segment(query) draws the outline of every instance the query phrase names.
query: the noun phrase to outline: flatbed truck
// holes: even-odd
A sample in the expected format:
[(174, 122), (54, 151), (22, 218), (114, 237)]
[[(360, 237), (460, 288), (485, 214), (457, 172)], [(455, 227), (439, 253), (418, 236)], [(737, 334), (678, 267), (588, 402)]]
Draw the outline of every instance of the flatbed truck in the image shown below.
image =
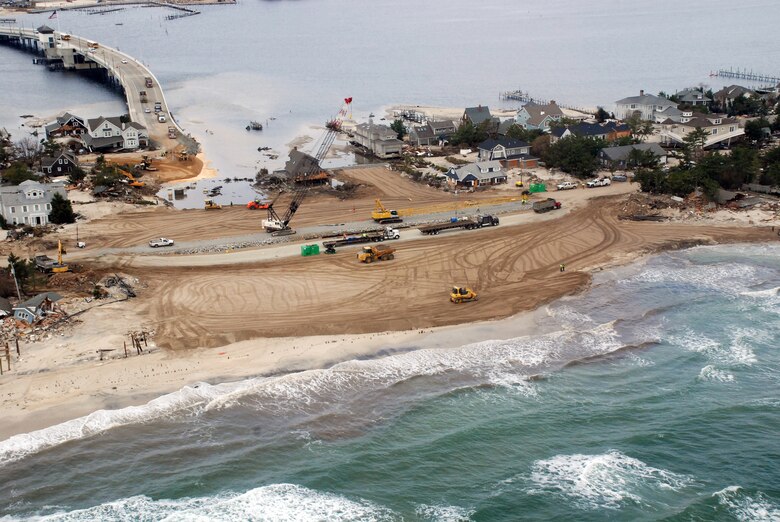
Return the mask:
[(422, 234), (431, 235), (437, 235), (442, 231), (461, 228), (469, 230), (490, 226), (497, 226), (499, 223), (499, 218), (491, 215), (479, 215), (471, 218), (455, 219), (449, 222), (442, 223), (423, 226), (418, 228)]
[(378, 242), (386, 240), (400, 239), (400, 232), (395, 228), (387, 227), (380, 231), (374, 231), (356, 235), (346, 236), (339, 239), (333, 239), (322, 243), (326, 253), (330, 254), (335, 253), (337, 247), (374, 242)]

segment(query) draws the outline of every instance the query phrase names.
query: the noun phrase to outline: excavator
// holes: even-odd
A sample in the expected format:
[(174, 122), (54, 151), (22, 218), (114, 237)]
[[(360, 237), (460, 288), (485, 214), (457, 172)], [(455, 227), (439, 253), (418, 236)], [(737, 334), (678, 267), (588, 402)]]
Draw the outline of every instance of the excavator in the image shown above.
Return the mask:
[(301, 182), (293, 192), (291, 201), (283, 215), (279, 215), (274, 208), (275, 198), (269, 205), (267, 209), (267, 219), (262, 220), (262, 225), (265, 230), (275, 236), (291, 235), (297, 233), (289, 224), (309, 190), (309, 185), (305, 180), (321, 171), (319, 164), (325, 157), (341, 128), (343, 118), (347, 115), (347, 111), (352, 98), (345, 98), (344, 103), (338, 113), (337, 117), (326, 123), (326, 131), (317, 152), (313, 157), (316, 161), (309, 165), (298, 178)]
[(204, 202), (204, 206), (205, 210), (209, 210), (220, 209), (222, 208), (222, 205), (216, 203), (211, 199), (206, 199)]
[(375, 199), (375, 208), (371, 215), (372, 219), (380, 224), (384, 224), (399, 223), (404, 221), (396, 210), (387, 210), (379, 199)]
[(123, 175), (128, 178), (128, 184), (133, 187), (140, 188), (145, 186), (144, 182), (140, 181), (136, 178), (130, 173), (120, 169), (121, 170), (117, 170)]
[(58, 240), (58, 257), (56, 261), (43, 254), (36, 255), (34, 259), (36, 267), (41, 271), (45, 273), (62, 273), (70, 271), (70, 267), (65, 263), (63, 263), (62, 257), (63, 251), (62, 242)]

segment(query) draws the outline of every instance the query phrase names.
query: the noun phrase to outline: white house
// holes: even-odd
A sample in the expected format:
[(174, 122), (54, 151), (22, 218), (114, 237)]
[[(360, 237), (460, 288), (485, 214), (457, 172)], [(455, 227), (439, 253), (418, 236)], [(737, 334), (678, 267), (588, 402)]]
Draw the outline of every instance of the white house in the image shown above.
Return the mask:
[(479, 162), (458, 167), (452, 167), (446, 174), (449, 183), (453, 185), (464, 187), (476, 187), (482, 185), (493, 185), (507, 182), (507, 175), (503, 169), (500, 161), (496, 160)]
[(640, 95), (622, 99), (615, 102), (616, 106), (615, 115), (617, 119), (624, 120), (629, 118), (638, 113), (643, 120), (656, 121), (656, 112), (662, 112), (672, 107), (676, 108), (677, 104), (665, 98), (653, 95), (645, 94), (643, 90), (640, 90)]
[(701, 129), (708, 133), (704, 143), (704, 148), (723, 142), (730, 144), (732, 139), (737, 138), (744, 135), (744, 130), (737, 119), (718, 114), (698, 114), (679, 121), (667, 120), (662, 122), (660, 135), (663, 143), (672, 143), (683, 144), (686, 135), (697, 129)]
[(560, 120), (563, 116), (563, 112), (553, 99), (549, 104), (538, 104), (531, 102), (525, 104), (518, 110), (515, 121), (525, 129), (537, 129), (549, 133), (552, 122)]
[(400, 156), (403, 146), (403, 142), (397, 139), (397, 133), (388, 126), (379, 124), (375, 124), (371, 121), (368, 123), (358, 124), (354, 130), (354, 142), (364, 147), (380, 158), (396, 157)]
[(62, 183), (45, 184), (30, 180), (26, 180), (17, 186), (0, 186), (0, 212), (8, 224), (26, 224), (34, 226), (46, 225), (49, 221), (49, 214), (51, 210), (51, 199), (55, 193), (59, 193), (64, 199), (68, 198), (67, 194)]
[(146, 145), (148, 138), (148, 134), (145, 127), (135, 122), (123, 123), (119, 117), (102, 117), (87, 120), (87, 132), (81, 136), (85, 144), (91, 151), (124, 150), (135, 150)]

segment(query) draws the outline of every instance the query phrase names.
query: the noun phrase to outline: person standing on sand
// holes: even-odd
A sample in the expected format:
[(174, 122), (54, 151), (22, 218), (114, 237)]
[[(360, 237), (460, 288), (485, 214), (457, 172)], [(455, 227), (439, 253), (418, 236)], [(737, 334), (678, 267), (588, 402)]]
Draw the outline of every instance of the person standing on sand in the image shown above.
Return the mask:
[(565, 270), (565, 266), (562, 262), (560, 265), (560, 272), (564, 272)]

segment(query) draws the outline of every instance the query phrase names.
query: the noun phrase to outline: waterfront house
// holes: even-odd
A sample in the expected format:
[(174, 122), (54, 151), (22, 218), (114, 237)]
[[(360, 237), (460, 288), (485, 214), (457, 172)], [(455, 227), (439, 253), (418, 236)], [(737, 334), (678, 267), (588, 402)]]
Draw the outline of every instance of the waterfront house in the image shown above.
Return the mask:
[(489, 107), (478, 105), (480, 106), (466, 108), (461, 119), (462, 122), (470, 122), (473, 126), (478, 126), (484, 122), (493, 120)]
[(381, 158), (400, 157), (403, 146), (403, 142), (397, 138), (398, 134), (387, 125), (375, 124), (369, 120), (369, 123), (358, 124), (354, 130), (354, 135), (353, 139), (354, 143), (367, 149), (373, 154)]
[(730, 145), (731, 141), (744, 135), (744, 130), (736, 119), (719, 114), (697, 114), (684, 118), (680, 121), (666, 120), (661, 123), (661, 134), (662, 143), (669, 144), (684, 144), (685, 136), (698, 128), (706, 131), (708, 136), (704, 144), (704, 148), (723, 143)]
[(496, 160), (500, 162), (503, 168), (512, 168), (516, 167), (525, 168), (534, 168), (538, 166), (538, 159), (530, 156), (530, 145), (522, 141), (503, 137), (498, 139), (489, 139), (479, 144), (479, 160), (484, 162), (489, 161)]
[(122, 122), (119, 117), (101, 117), (87, 120), (87, 132), (81, 136), (86, 147), (93, 152), (103, 152), (125, 150), (135, 150), (146, 147), (148, 143), (148, 134), (145, 127), (135, 122)]
[(12, 309), (14, 317), (18, 320), (31, 324), (45, 316), (49, 312), (54, 311), (54, 303), (62, 299), (60, 295), (55, 292), (46, 292), (40, 294), (17, 305)]
[(433, 131), (427, 123), (423, 125), (412, 125), (409, 131), (409, 142), (418, 147), (423, 147), (433, 145), (437, 145), (439, 142), (438, 138), (434, 135)]
[(79, 164), (75, 154), (74, 154), (68, 150), (63, 150), (53, 156), (45, 156), (41, 158), (41, 171), (47, 176), (56, 176), (68, 174), (76, 168), (77, 168)]
[(0, 213), (8, 224), (24, 224), (38, 226), (48, 224), (52, 196), (57, 193), (67, 200), (67, 193), (62, 183), (54, 183), (46, 184), (28, 180), (16, 186), (0, 186)]
[(456, 127), (453, 121), (443, 120), (432, 120), (428, 122), (428, 124), (434, 134), (434, 135), (438, 137), (440, 141), (444, 141), (449, 139), (456, 131)]
[(703, 89), (699, 88), (687, 88), (675, 94), (675, 98), (677, 99), (679, 104), (686, 106), (709, 106), (713, 100), (704, 93)]
[(47, 140), (60, 137), (71, 136), (77, 137), (86, 132), (87, 128), (84, 119), (67, 112), (55, 120), (44, 127)]
[(274, 171), (274, 174), (284, 176), (289, 180), (301, 184), (321, 184), (326, 182), (330, 179), (328, 173), (321, 168), (316, 158), (300, 151), (295, 147), (289, 152), (289, 158), (285, 165), (284, 169)]
[(497, 160), (491, 161), (484, 161), (466, 165), (459, 167), (452, 167), (446, 174), (448, 180), (448, 184), (458, 187), (475, 187), (489, 185), (494, 185), (507, 182), (507, 176), (502, 167), (501, 162)]
[(722, 109), (727, 109), (732, 106), (735, 100), (741, 96), (748, 99), (756, 97), (758, 95), (755, 91), (739, 85), (730, 85), (714, 93), (714, 99)]
[(641, 143), (631, 145), (612, 147), (607, 147), (600, 150), (598, 154), (598, 158), (602, 165), (607, 167), (611, 166), (621, 169), (625, 169), (630, 154), (633, 150), (646, 151), (651, 151), (661, 164), (667, 163), (667, 155), (665, 150), (657, 143)]
[(611, 121), (603, 124), (581, 122), (571, 126), (553, 128), (550, 132), (550, 144), (555, 143), (561, 139), (571, 136), (592, 138), (595, 139), (603, 139), (609, 142), (614, 141), (620, 138), (630, 136), (631, 132), (628, 125), (621, 123)]
[(638, 114), (642, 120), (656, 121), (656, 112), (661, 112), (671, 107), (676, 107), (676, 103), (671, 101), (666, 98), (653, 95), (645, 94), (644, 90), (640, 90), (640, 95), (631, 97), (624, 98), (615, 102), (616, 107), (615, 116), (619, 119), (624, 120)]
[(563, 112), (553, 99), (549, 104), (539, 104), (532, 102), (527, 103), (519, 109), (515, 118), (517, 123), (525, 129), (534, 130), (541, 130), (545, 132), (549, 132), (553, 122), (558, 121), (563, 117)]

